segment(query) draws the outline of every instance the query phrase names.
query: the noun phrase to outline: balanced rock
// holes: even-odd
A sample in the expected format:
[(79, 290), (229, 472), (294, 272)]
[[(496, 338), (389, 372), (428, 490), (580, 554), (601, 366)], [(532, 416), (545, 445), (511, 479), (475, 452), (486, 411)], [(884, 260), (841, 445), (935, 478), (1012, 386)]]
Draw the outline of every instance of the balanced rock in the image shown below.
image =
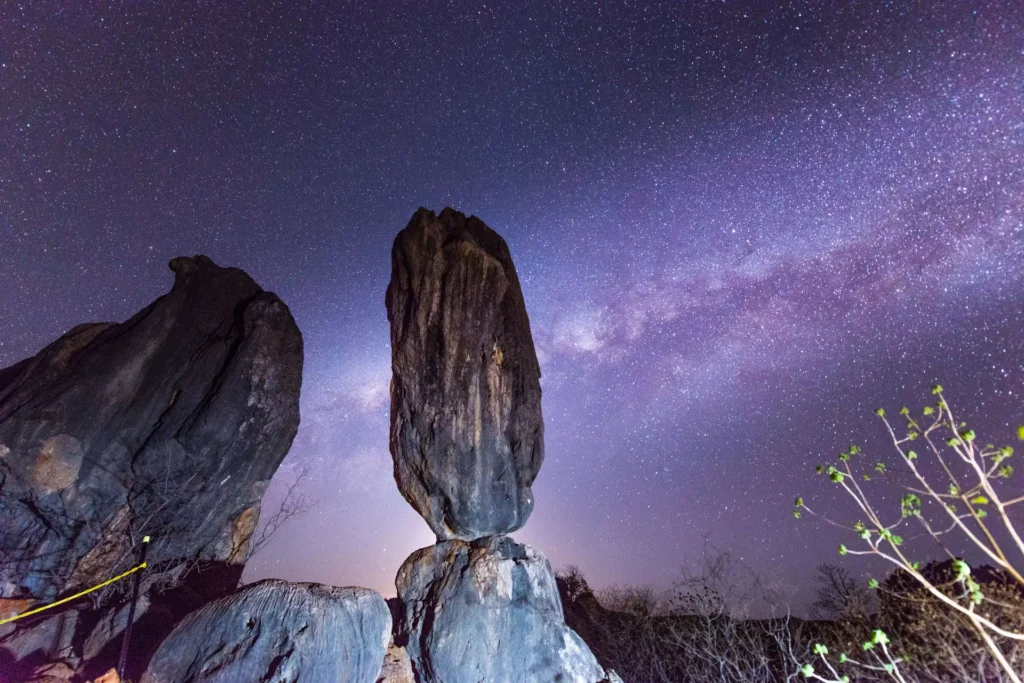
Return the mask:
[(184, 619), (160, 646), (141, 679), (142, 683), (272, 683), (374, 683), (377, 679), (391, 634), (391, 615), (384, 600), (377, 592), (363, 588), (340, 588), (318, 584), (265, 580), (247, 586), (236, 593), (208, 604)]
[(553, 573), (547, 559), (531, 546), (517, 544), (509, 537), (492, 537), (470, 542), (451, 540), (417, 551), (405, 561), (395, 580), (404, 611), (398, 627), (398, 641), (406, 646), (418, 681), (429, 683), (461, 683), (531, 681), (551, 681), (592, 683), (606, 679), (605, 673), (583, 641), (565, 623)]
[(540, 373), (519, 281), (505, 241), (481, 221), (447, 208), (438, 216), (421, 207), (395, 239), (392, 254), (392, 274), (385, 299), (391, 328), (392, 364), (390, 449), (394, 460), (395, 477), (402, 494), (426, 520), (439, 539), (473, 539), (512, 532), (524, 525), (533, 508), (532, 484), (543, 461)]
[[(201, 256), (170, 261), (176, 278), (172, 290), (122, 324), (103, 323), (79, 325), (35, 356), (0, 371), (0, 568), (0, 608), (43, 602), (99, 583), (135, 565), (135, 550), (145, 534), (153, 536), (143, 586), (183, 586), (192, 569), (203, 568), (203, 577), (191, 585), (192, 606), (230, 592), (237, 586), (265, 487), (288, 450), (298, 427), (303, 341), (288, 308), (276, 295), (263, 291), (244, 271), (221, 267)], [(109, 604), (109, 596), (97, 613), (79, 622), (107, 630), (100, 640), (74, 625), (42, 648), (44, 657), (88, 641), (91, 654), (104, 650), (104, 640), (115, 638), (125, 625), (112, 616), (124, 603)], [(25, 633), (6, 640), (24, 643), (8, 655), (16, 657), (41, 648)], [(38, 619), (0, 627), (0, 636), (37, 627)], [(189, 602), (177, 595), (171, 611)], [(169, 626), (162, 617), (149, 633)], [(92, 603), (79, 601), (71, 609), (87, 609)]]

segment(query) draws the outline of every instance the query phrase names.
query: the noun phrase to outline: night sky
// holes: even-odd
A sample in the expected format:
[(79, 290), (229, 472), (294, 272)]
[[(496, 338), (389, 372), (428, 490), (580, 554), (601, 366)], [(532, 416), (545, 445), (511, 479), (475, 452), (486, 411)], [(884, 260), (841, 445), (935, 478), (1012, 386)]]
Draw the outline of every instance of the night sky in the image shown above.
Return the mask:
[[(306, 339), (301, 429), (269, 496), (270, 504), (296, 465), (311, 468), (306, 490), (320, 505), (283, 531), (245, 575), (364, 585), (392, 596), (394, 574), (408, 553), (433, 541), (427, 526), (400, 496), (393, 482), (388, 444), (389, 335), (384, 304), (392, 239), (419, 206), (475, 213), (506, 238), (517, 266), (542, 367), (547, 458), (535, 486), (536, 512), (515, 538), (539, 546), (557, 567), (577, 562), (596, 586), (649, 581), (665, 587), (709, 537), (763, 574), (797, 584), (835, 552), (836, 533), (790, 515), (794, 494), (828, 502), (836, 495), (812, 470), (842, 447), (880, 435), (875, 406), (924, 405), (936, 380), (984, 438), (1006, 441), (1024, 418), (1024, 14), (1021, 2), (588, 2), (416, 2), (310, 3), (0, 2), (0, 367), (34, 353), (78, 322), (125, 319), (171, 287), (169, 258), (200, 253), (245, 270), (288, 303)], [(869, 568), (866, 560), (846, 559), (850, 569)]]

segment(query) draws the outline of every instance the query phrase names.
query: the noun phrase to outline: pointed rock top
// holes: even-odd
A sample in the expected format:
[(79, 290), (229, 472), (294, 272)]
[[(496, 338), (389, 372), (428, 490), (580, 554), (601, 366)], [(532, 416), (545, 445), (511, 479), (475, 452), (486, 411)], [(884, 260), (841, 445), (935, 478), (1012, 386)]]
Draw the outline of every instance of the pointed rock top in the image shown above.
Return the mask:
[(421, 206), (413, 216), (406, 229), (434, 224), (446, 231), (451, 238), (469, 239), (492, 256), (511, 266), (511, 256), (505, 240), (495, 231), (473, 214), (467, 218), (465, 214), (447, 206), (438, 214)]

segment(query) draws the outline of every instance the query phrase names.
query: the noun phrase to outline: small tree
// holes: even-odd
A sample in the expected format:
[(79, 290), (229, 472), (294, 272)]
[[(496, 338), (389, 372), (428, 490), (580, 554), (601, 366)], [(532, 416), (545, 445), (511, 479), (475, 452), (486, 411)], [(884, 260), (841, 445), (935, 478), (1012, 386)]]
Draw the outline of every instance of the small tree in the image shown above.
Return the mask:
[(864, 621), (876, 608), (873, 594), (866, 585), (853, 578), (846, 569), (836, 565), (825, 563), (818, 566), (816, 581), (818, 585), (815, 601), (811, 605), (811, 615), (815, 618), (837, 621), (844, 620)]
[[(1016, 496), (1006, 487), (1014, 469), (1005, 461), (1014, 454), (1011, 446), (980, 445), (976, 432), (965, 423), (957, 422), (940, 385), (932, 388), (937, 403), (924, 407), (921, 418), (915, 418), (905, 406), (898, 412), (905, 424), (899, 435), (881, 407), (875, 413), (883, 420), (897, 456), (895, 465), (881, 460), (863, 467), (864, 451), (855, 445), (840, 454), (838, 463), (817, 468), (854, 501), (861, 517), (851, 525), (840, 523), (811, 509), (798, 496), (794, 516), (810, 513), (854, 534), (861, 539), (856, 547), (839, 546), (839, 554), (878, 556), (911, 577), (932, 600), (965, 619), (998, 664), (1007, 681), (1022, 682), (1006, 652), (1024, 639), (1024, 631), (1018, 627), (1019, 621), (1005, 616), (1009, 603), (983, 591), (962, 554), (970, 550), (983, 555), (1016, 583), (1017, 590), (1024, 590), (1024, 543), (1008, 510), (1024, 500), (1024, 496)], [(909, 531), (933, 540), (952, 563), (953, 574), (947, 582), (934, 581), (910, 555), (902, 535)], [(885, 514), (868, 493), (874, 480), (894, 481), (900, 489), (898, 514)], [(888, 651), (885, 632), (870, 646), (883, 669), (901, 681), (897, 659)], [(834, 679), (841, 678), (826, 660), (827, 652), (819, 652)], [(826, 681), (810, 665), (804, 675)], [(1017, 436), (1024, 440), (1024, 427), (1019, 427)], [(877, 588), (879, 582), (872, 580), (870, 587)]]
[(293, 475), (285, 490), (283, 498), (276, 511), (260, 520), (258, 527), (248, 541), (245, 556), (247, 562), (266, 547), (282, 526), (292, 520), (298, 519), (304, 516), (316, 505), (316, 501), (311, 499), (304, 493), (302, 485), (309, 473), (309, 469), (305, 464), (293, 468)]
[(555, 574), (557, 579), (562, 582), (561, 589), (565, 600), (571, 604), (575, 604), (585, 597), (594, 595), (593, 594), (581, 570), (577, 565), (569, 565)]

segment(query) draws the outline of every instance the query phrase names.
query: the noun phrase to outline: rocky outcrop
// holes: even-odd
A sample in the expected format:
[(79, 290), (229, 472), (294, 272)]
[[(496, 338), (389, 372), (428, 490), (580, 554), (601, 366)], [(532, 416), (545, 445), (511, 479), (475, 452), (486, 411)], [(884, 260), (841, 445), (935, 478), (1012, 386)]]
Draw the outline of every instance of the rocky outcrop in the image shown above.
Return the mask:
[(505, 241), (480, 220), (446, 208), (439, 216), (421, 207), (395, 239), (392, 254), (392, 274), (386, 297), (392, 347), (391, 424), (390, 444), (398, 486), (405, 498), (426, 520), (439, 539), (473, 539), (515, 531), (525, 523), (533, 508), (532, 484), (543, 461), (540, 373), (518, 278)]
[[(301, 336), (284, 302), (263, 290), (241, 270), (220, 267), (202, 256), (171, 260), (175, 281), (172, 290), (123, 324), (81, 324), (31, 358), (0, 371), (0, 539), (0, 602), (46, 601), (98, 583), (134, 565), (135, 546), (146, 533), (153, 537), (138, 618), (159, 613), (148, 633), (170, 628), (167, 616), (234, 590), (242, 571), (247, 541), (255, 526), (264, 489), (289, 448), (297, 429), (303, 352)], [(98, 613), (84, 613), (68, 628), (61, 625), (72, 617), (55, 612), (0, 628), (0, 653), (19, 659), (32, 654), (78, 658), (86, 640), (91, 654), (117, 654), (108, 641), (122, 631), (126, 620), (108, 592)], [(176, 585), (180, 590), (163, 613), (150, 587)], [(203, 568), (202, 579), (189, 585), (188, 577)], [(69, 608), (82, 611), (92, 605), (82, 600)], [(46, 637), (32, 638), (38, 628)]]
[(540, 372), (518, 279), (505, 241), (481, 221), (447, 208), (438, 216), (421, 207), (395, 239), (392, 254), (392, 274), (386, 297), (392, 345), (391, 427), (390, 444), (399, 490), (434, 530), (439, 542), (408, 557), (395, 580), (400, 600), (396, 645), (405, 647), (418, 682), (425, 683), (477, 683), (481, 681), (552, 681), (596, 683), (606, 675), (583, 641), (565, 623), (553, 572), (544, 555), (503, 535), (523, 526), (534, 507), (531, 487), (543, 461)]
[(245, 587), (234, 594), (207, 605), (181, 622), (159, 648), (142, 678), (142, 683), (264, 683), (294, 681), (305, 683), (372, 683), (377, 680), (391, 633), (391, 615), (384, 600), (377, 592), (362, 588), (340, 588), (316, 584), (266, 580)]
[(565, 625), (561, 602), (549, 562), (539, 551), (505, 537), (493, 537), (471, 542), (447, 541), (419, 550), (405, 561), (395, 581), (405, 610), (398, 628), (400, 642), (405, 642), (419, 681), (453, 683), (488, 681), (554, 681), (592, 683), (605, 679), (605, 673), (582, 640)]

